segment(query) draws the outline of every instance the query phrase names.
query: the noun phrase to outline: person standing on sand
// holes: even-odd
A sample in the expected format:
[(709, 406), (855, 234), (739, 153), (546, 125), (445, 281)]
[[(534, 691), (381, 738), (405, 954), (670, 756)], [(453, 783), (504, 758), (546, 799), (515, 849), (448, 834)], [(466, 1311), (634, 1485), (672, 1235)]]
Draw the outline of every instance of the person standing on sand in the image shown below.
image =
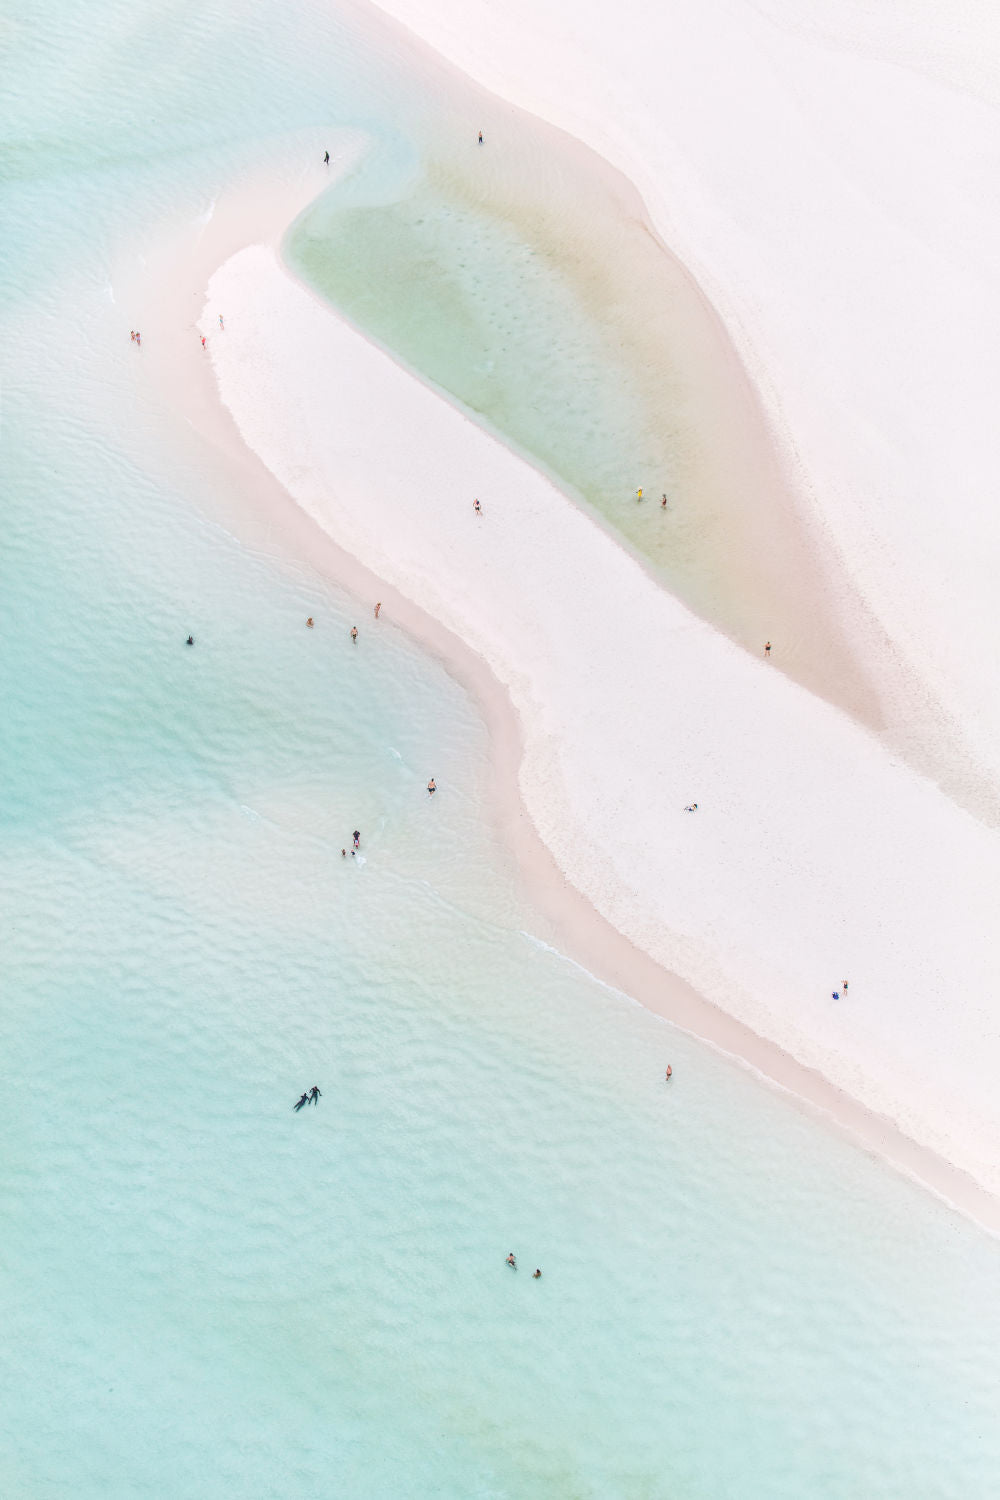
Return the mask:
[(350, 634), (352, 641), (356, 644), (358, 637), (358, 631), (356, 626), (352, 626)]
[(360, 846), (360, 831), (356, 829), (353, 832), (353, 846), (356, 851)]
[(207, 347), (206, 346), (206, 337), (201, 335), (201, 343), (203, 348)]
[(770, 641), (766, 641), (764, 649), (764, 655), (769, 658), (771, 651), (771, 645)]
[(375, 604), (374, 611), (374, 615), (377, 620), (380, 614), (381, 606), (381, 600)]
[(510, 1251), (506, 1259), (506, 1264), (512, 1268), (516, 1269), (516, 1259), (513, 1251)]
[(669, 1082), (672, 1077), (672, 1066), (668, 1063), (666, 1070), (665, 1077), (665, 1081)]
[(314, 620), (312, 616), (308, 617), (306, 622), (307, 628), (314, 629)]
[(223, 315), (219, 314), (219, 323), (220, 329), (224, 330), (224, 322)]
[(330, 155), (328, 149), (324, 156), (324, 164), (329, 166), (330, 162)]
[(845, 995), (849, 987), (847, 978), (842, 981), (842, 990)]
[(661, 508), (666, 510), (668, 503), (667, 496), (664, 492), (661, 497)]
[(484, 143), (483, 138), (483, 134), (481, 129), (478, 134), (478, 144), (481, 145)]

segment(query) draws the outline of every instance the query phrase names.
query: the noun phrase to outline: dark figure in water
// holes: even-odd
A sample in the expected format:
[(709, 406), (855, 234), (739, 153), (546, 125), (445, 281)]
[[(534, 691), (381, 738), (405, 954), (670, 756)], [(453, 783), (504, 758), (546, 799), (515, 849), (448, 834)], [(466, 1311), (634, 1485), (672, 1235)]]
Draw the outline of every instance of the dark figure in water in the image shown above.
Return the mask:
[(513, 1251), (511, 1251), (506, 1259), (506, 1264), (512, 1268), (516, 1269), (516, 1259)]
[(194, 646), (194, 640), (193, 636), (189, 634), (185, 643), (189, 646)]
[(298, 1112), (302, 1107), (308, 1103), (309, 1099), (308, 1093), (304, 1092), (303, 1093), (297, 1102), (294, 1107), (295, 1112)]
[(324, 164), (329, 166), (330, 160), (330, 155), (328, 149), (324, 156)]
[(318, 1087), (314, 1085), (309, 1092), (309, 1102), (312, 1104), (317, 1104), (320, 1096), (321, 1098), (321, 1092)]
[(533, 1279), (540, 1279), (542, 1274), (539, 1268), (536, 1268), (533, 1274)]
[(354, 849), (357, 850), (360, 846), (360, 834), (359, 830), (353, 830), (353, 841)]

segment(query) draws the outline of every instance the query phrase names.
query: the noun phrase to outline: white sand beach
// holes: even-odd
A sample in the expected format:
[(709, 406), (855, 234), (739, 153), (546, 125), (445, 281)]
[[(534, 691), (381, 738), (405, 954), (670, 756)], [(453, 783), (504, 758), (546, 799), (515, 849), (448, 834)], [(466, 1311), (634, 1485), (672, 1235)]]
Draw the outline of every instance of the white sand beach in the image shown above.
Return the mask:
[[(1000, 975), (990, 935), (1000, 882), (996, 835), (871, 733), (782, 676), (779, 658), (755, 660), (670, 598), (631, 557), (534, 470), (394, 363), (296, 283), (274, 248), (289, 220), (326, 180), (312, 169), (221, 203), (198, 242), (164, 252), (191, 286), (213, 274), (200, 322), (221, 394), (245, 443), (332, 542), (319, 564), (388, 600), (386, 610), (425, 638), (489, 700), (491, 676), (506, 689), (517, 723), (494, 700), (490, 720), (502, 736), (533, 829), (508, 808), (506, 824), (572, 937), (571, 951), (604, 976), (834, 1114), (866, 1142), (983, 1219), (997, 1223), (996, 1194), (999, 1109), (991, 1083), (1000, 1055), (993, 999)], [(982, 786), (997, 761), (993, 697), (975, 713), (995, 626), (984, 576), (994, 517), (970, 498), (962, 527), (938, 524), (945, 479), (930, 450), (970, 456), (965, 474), (985, 474), (991, 454), (973, 408), (990, 372), (983, 325), (939, 324), (932, 356), (919, 369), (886, 320), (930, 313), (914, 280), (846, 316), (852, 276), (886, 280), (882, 253), (870, 259), (849, 169), (892, 159), (884, 130), (867, 154), (857, 119), (842, 161), (831, 151), (807, 212), (797, 184), (820, 148), (775, 109), (751, 111), (760, 150), (743, 136), (737, 165), (717, 129), (672, 128), (685, 96), (643, 89), (631, 112), (614, 107), (642, 33), (639, 19), (616, 29), (625, 59), (605, 72), (612, 90), (601, 105), (575, 81), (589, 72), (587, 26), (567, 41), (558, 97), (540, 98), (542, 40), (519, 74), (500, 32), (461, 24), (469, 55), (460, 57), (444, 4), (431, 17), (402, 16), (488, 82), (582, 136), (631, 171), (660, 227), (716, 300), (802, 478), (802, 491), (897, 652), (968, 733), (965, 750)], [(161, 307), (163, 332), (187, 323), (164, 367), (178, 400), (204, 435), (248, 462), (210, 399), (207, 362), (177, 301)], [(970, 121), (984, 106), (936, 80), (908, 74), (906, 86), (940, 106), (953, 162), (964, 145), (969, 180), (980, 163)], [(715, 78), (758, 98), (774, 58), (758, 37)], [(909, 175), (907, 194), (939, 196), (920, 210), (929, 234), (948, 201), (942, 150)], [(830, 44), (743, 17), (776, 47), (810, 55), (815, 75), (830, 75)], [(829, 216), (858, 244), (821, 298), (815, 291), (830, 258)], [(868, 111), (876, 109), (885, 70), (856, 51), (844, 63), (870, 79)], [(974, 373), (950, 403), (944, 444), (940, 397), (962, 356)], [(276, 501), (250, 462), (247, 485), (262, 513)], [(747, 212), (752, 160), (769, 217)], [(324, 552), (308, 522), (289, 543)], [(915, 236), (901, 209), (884, 235)], [(718, 17), (684, 45), (707, 47)], [(908, 270), (929, 275), (926, 244)], [(958, 287), (962, 264), (936, 265)], [(789, 228), (795, 206), (813, 238)], [(883, 351), (875, 368), (865, 354), (873, 339)], [(490, 669), (469, 673), (469, 649)], [(865, 211), (886, 214), (877, 193)]]
[(930, 698), (924, 718), (918, 691), (887, 709), (902, 747), (933, 746), (920, 762), (967, 784), (966, 803), (996, 819), (1000, 746), (1000, 699), (984, 689), (1000, 646), (993, 576), (1000, 549), (1000, 454), (992, 412), (1000, 377), (1000, 227), (994, 186), (1000, 137), (996, 59), (1000, 52), (1000, 15), (974, 0), (940, 11), (919, 0), (873, 11), (857, 5), (712, 0), (693, 11), (628, 1), (612, 10), (595, 0), (573, 6), (413, 0), (382, 0), (381, 6), (487, 87), (587, 143), (636, 182), (657, 230), (696, 277), (719, 311), (766, 405), (779, 441), (798, 474), (801, 499), (841, 555), (845, 593), (856, 592), (885, 629), (894, 663), (912, 672)]

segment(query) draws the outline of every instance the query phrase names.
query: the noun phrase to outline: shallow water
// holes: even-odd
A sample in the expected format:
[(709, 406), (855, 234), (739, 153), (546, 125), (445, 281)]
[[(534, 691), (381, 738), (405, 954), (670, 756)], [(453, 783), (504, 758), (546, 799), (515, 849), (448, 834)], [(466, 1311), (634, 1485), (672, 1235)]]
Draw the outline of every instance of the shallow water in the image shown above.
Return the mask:
[[(307, 283), (393, 356), (549, 475), (645, 563), (680, 599), (756, 653), (771, 635), (782, 641), (782, 668), (811, 689), (876, 722), (880, 714), (837, 624), (844, 590), (831, 602), (822, 535), (808, 533), (754, 393), (718, 321), (691, 278), (656, 237), (637, 193), (599, 158), (551, 128), (441, 74), (411, 117), (410, 149), (378, 139), (351, 172), (305, 211), (285, 239), (287, 262)], [(469, 120), (485, 126), (481, 148)]]
[[(317, 120), (378, 130), (405, 163), (399, 119), (416, 108), (399, 51), (306, 12), (214, 6), (190, 14), (113, 6), (34, 11), (14, 25), (5, 265), (0, 820), (1, 1222), (0, 1495), (194, 1499), (207, 1495), (494, 1496), (988, 1496), (1000, 1475), (998, 1246), (741, 1072), (591, 980), (552, 950), (485, 818), (488, 743), (479, 713), (444, 671), (302, 565), (240, 545), (215, 519), (238, 500), (238, 486), (154, 405), (126, 331), (142, 314), (113, 302), (112, 269), (125, 246), (146, 246), (161, 221), (197, 216), (242, 162)], [(291, 1103), (317, 1081), (321, 1104), (295, 1115)], [(340, 856), (353, 826), (362, 829), (361, 859)]]

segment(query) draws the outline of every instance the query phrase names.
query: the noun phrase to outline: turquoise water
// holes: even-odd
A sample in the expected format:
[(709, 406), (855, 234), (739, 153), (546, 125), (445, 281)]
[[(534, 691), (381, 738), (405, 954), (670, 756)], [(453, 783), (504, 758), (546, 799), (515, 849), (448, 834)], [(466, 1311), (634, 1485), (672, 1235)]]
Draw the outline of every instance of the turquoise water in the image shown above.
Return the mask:
[[(308, 124), (364, 125), (403, 167), (420, 91), (401, 51), (366, 42), (347, 18), (214, 5), (181, 15), (157, 8), (34, 8), (7, 26), (16, 88), (8, 93), (3, 280), (3, 539), (0, 778), (0, 1140), (0, 1494), (13, 1500), (290, 1495), (556, 1497), (990, 1496), (1000, 1477), (1000, 1253), (996, 1244), (722, 1060), (594, 982), (551, 948), (484, 816), (488, 740), (476, 708), (438, 665), (308, 568), (236, 540), (216, 519), (239, 502), (238, 483), (152, 402), (126, 331), (139, 317), (108, 292), (116, 257), (168, 218), (196, 217), (229, 178)], [(290, 1105), (316, 1081), (321, 1105), (294, 1115)], [(353, 826), (363, 830), (361, 860), (339, 854)]]

